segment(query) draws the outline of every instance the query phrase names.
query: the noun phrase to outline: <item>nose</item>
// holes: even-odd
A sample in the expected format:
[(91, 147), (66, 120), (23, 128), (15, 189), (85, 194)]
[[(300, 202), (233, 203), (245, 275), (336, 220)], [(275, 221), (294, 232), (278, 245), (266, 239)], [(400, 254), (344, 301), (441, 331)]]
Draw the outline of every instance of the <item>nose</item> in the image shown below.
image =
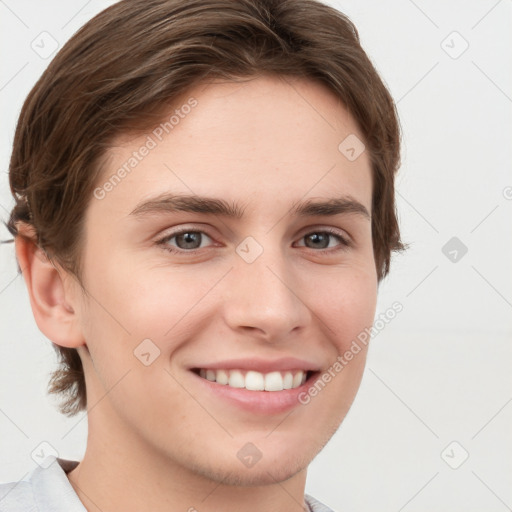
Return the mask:
[(280, 249), (270, 250), (266, 247), (262, 254), (250, 264), (241, 257), (236, 256), (235, 265), (223, 292), (223, 304), (225, 320), (231, 329), (236, 332), (258, 338), (269, 343), (275, 343), (285, 341), (290, 338), (292, 331), (298, 331), (310, 322), (311, 312), (305, 302), (305, 291), (292, 267)]

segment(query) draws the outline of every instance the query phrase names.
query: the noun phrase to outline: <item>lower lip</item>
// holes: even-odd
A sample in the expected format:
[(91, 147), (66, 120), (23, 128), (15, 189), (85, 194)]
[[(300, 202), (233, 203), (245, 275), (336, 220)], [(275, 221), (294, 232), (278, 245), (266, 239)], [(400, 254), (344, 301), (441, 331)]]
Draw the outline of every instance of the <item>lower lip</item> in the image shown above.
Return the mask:
[(236, 388), (210, 381), (202, 377), (191, 371), (191, 372), (207, 391), (233, 405), (246, 411), (263, 414), (276, 414), (285, 412), (302, 405), (299, 399), (315, 382), (322, 372), (314, 372), (306, 381), (306, 382), (297, 388), (279, 391), (258, 391), (248, 390), (244, 388)]

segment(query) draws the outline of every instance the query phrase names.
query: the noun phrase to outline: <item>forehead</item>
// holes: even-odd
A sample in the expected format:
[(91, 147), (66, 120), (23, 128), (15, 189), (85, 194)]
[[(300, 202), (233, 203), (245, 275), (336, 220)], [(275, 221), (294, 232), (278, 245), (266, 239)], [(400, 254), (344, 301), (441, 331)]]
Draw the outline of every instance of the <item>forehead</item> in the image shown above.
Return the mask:
[(164, 116), (162, 122), (143, 136), (119, 136), (107, 153), (99, 186), (109, 189), (100, 205), (104, 214), (109, 209), (126, 215), (143, 199), (167, 192), (233, 199), (246, 199), (245, 204), (271, 205), (315, 197), (333, 197), (348, 195), (357, 199), (371, 212), (371, 166), (366, 150), (355, 159), (349, 159), (343, 151), (346, 140), (358, 142), (363, 147), (362, 136), (357, 124), (334, 93), (324, 85), (309, 80), (264, 76), (238, 83), (216, 81), (198, 86), (184, 94)]

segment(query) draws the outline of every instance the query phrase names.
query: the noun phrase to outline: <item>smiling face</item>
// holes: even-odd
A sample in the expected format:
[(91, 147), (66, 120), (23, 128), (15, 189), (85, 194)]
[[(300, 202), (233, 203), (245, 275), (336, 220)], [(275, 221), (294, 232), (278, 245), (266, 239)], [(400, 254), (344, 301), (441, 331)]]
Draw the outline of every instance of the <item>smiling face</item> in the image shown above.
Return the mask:
[(86, 213), (83, 282), (88, 294), (74, 304), (88, 350), (80, 349), (86, 374), (89, 414), (89, 439), (101, 439), (102, 448), (126, 458), (128, 464), (158, 462), (160, 469), (181, 467), (183, 474), (200, 475), (223, 483), (262, 484), (285, 480), (305, 469), (342, 422), (359, 388), (366, 356), (364, 348), (305, 405), (298, 399), (346, 352), (359, 333), (372, 324), (376, 306), (377, 280), (371, 235), (371, 210), (372, 182), (370, 162), (366, 151), (352, 162), (337, 148), (347, 136), (361, 132), (331, 91), (314, 82), (263, 77), (243, 83), (216, 83), (191, 90), (181, 105), (193, 97), (195, 107), (180, 109), (172, 125), (141, 137), (121, 137), (108, 154), (104, 175)]

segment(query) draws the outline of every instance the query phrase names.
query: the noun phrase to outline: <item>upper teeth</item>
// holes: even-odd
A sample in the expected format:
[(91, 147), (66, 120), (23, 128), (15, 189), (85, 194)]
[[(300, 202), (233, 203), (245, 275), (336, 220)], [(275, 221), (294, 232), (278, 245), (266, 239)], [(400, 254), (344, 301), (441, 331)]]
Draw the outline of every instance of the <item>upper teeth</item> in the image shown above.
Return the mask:
[(306, 380), (307, 372), (301, 370), (281, 372), (277, 371), (264, 374), (256, 371), (247, 371), (234, 369), (232, 370), (224, 370), (200, 369), (200, 376), (214, 382), (232, 387), (258, 391), (279, 391), (296, 388), (303, 384)]

